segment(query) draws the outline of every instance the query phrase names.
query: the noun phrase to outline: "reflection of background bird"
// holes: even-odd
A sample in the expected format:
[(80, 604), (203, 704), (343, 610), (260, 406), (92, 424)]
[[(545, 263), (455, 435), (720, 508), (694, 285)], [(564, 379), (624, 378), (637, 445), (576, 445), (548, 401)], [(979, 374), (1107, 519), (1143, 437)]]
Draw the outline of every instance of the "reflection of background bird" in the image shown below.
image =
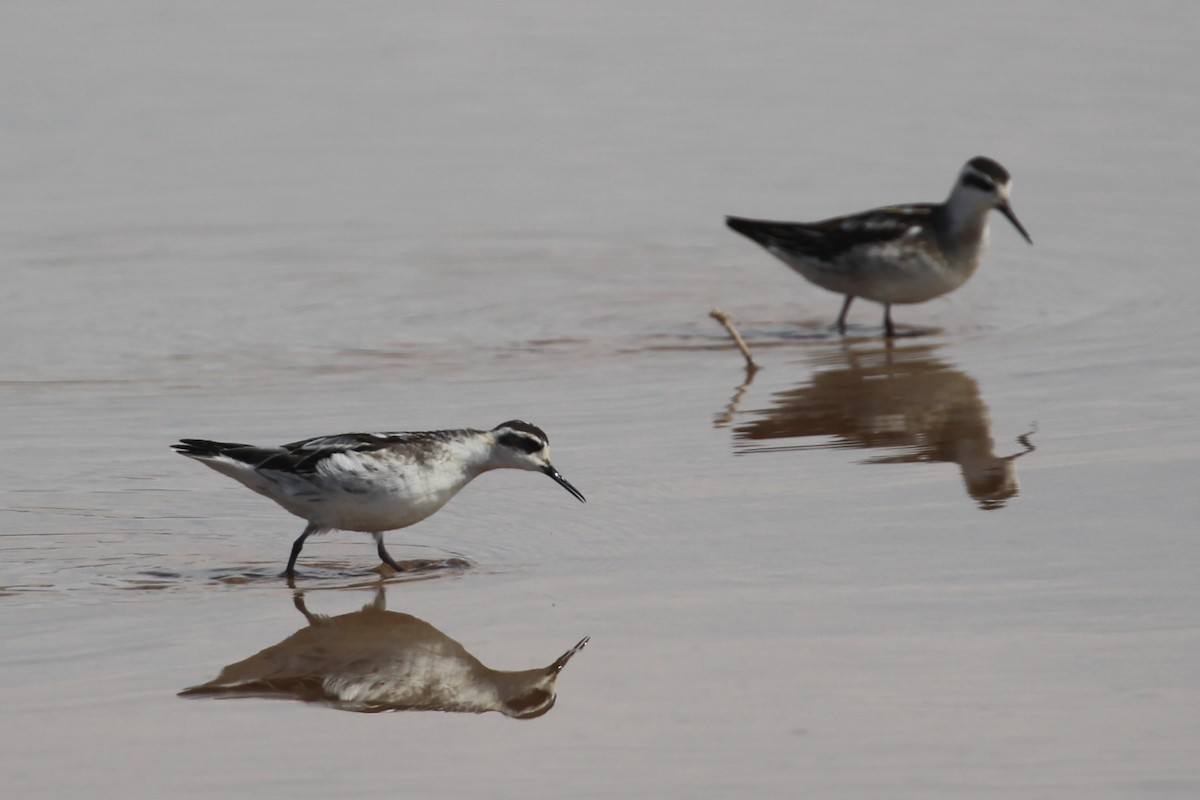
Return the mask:
[(294, 596), (295, 605), (310, 623), (290, 637), (244, 660), (225, 667), (215, 680), (183, 690), (181, 696), (249, 697), (293, 699), (321, 703), (343, 710), (366, 712), (410, 710), (434, 710), (479, 713), (495, 711), (525, 720), (543, 715), (556, 703), (556, 679), (563, 666), (589, 641), (586, 637), (547, 667), (518, 671), (497, 671), (484, 666), (460, 644), (427, 623), (409, 615), (385, 610), (385, 590), (380, 586), (373, 602), (359, 611), (333, 617), (310, 614), (300, 592)]
[[(1027, 434), (1017, 439), (1025, 449), (1011, 456), (995, 455), (989, 413), (974, 379), (933, 356), (933, 345), (898, 349), (889, 347), (860, 351), (849, 348), (836, 352), (838, 367), (820, 370), (806, 383), (773, 396), (772, 407), (752, 412), (758, 419), (734, 428), (738, 452), (746, 453), (815, 448), (889, 448), (900, 452), (868, 458), (865, 463), (945, 462), (959, 464), (968, 493), (985, 509), (999, 508), (1019, 490), (1014, 460), (1033, 449)], [(822, 437), (833, 440), (817, 444), (769, 445), (753, 444), (765, 440)]]

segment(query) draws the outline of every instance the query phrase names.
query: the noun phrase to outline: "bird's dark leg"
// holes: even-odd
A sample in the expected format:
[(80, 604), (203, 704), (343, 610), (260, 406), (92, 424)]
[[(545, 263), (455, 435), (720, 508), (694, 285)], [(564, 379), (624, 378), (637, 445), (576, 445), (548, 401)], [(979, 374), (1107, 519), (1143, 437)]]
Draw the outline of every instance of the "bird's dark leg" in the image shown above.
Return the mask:
[(407, 570), (392, 558), (385, 548), (383, 541), (382, 533), (374, 534), (377, 544), (377, 552), (380, 559), (391, 568), (398, 572), (404, 572)]
[(894, 338), (896, 334), (890, 311), (891, 307), (891, 303), (884, 303), (885, 313), (884, 318), (885, 336), (888, 338)]
[(290, 579), (295, 578), (295, 563), (303, 547), (304, 542), (309, 535), (323, 530), (317, 525), (309, 524), (295, 541), (294, 541), (287, 567), (284, 575)]
[(844, 334), (846, 331), (846, 320), (848, 311), (855, 296), (853, 295), (847, 295), (836, 323), (836, 326), (839, 333)]

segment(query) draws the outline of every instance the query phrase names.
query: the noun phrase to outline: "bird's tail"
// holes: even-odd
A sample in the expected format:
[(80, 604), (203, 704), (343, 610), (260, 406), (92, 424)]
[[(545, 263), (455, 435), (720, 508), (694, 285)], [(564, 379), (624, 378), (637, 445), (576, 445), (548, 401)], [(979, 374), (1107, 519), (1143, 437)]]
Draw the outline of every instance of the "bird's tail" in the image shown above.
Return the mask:
[(226, 455), (229, 450), (233, 449), (251, 447), (247, 445), (238, 443), (228, 443), (199, 439), (182, 439), (180, 442), (171, 446), (177, 453), (194, 458), (213, 458)]
[(726, 226), (737, 232), (764, 246), (771, 240), (773, 223), (767, 221), (743, 218), (734, 216), (726, 216)]

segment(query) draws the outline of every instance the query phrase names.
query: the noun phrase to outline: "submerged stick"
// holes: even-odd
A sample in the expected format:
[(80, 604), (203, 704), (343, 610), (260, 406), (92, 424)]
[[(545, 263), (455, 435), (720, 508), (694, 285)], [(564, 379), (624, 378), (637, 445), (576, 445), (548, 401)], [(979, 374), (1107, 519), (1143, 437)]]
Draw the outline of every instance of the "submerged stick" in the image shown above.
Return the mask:
[(717, 308), (713, 308), (710, 312), (710, 316), (722, 324), (730, 335), (746, 360), (746, 366), (748, 370), (753, 371), (759, 368), (755, 362), (747, 345), (742, 337), (734, 325), (729, 315)]
[(737, 412), (738, 406), (751, 384), (757, 368), (747, 365), (745, 380), (736, 389), (725, 409), (714, 417), (714, 427), (721, 428), (731, 424)]

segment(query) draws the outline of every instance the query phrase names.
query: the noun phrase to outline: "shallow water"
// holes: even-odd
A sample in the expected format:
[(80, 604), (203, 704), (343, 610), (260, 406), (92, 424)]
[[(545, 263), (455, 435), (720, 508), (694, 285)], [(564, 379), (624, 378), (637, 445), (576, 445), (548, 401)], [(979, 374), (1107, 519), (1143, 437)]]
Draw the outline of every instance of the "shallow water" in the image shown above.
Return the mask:
[[(28, 5), (2, 11), (0, 195), (0, 416), (9, 449), (0, 466), (0, 774), (12, 797), (486, 796), (1191, 798), (1200, 793), (1200, 626), (1196, 294), (1190, 230), (1198, 211), (1197, 10), (1181, 2), (1094, 11), (1089, 4), (798, 9), (794, 4), (483, 4), (312, 6), (230, 3), (174, 8), (120, 1), (83, 7)], [(431, 519), (387, 537), (394, 556), (468, 565), (381, 577), (369, 536), (336, 532), (306, 545), (299, 588), (312, 615), (358, 613), (385, 587), (387, 609), (424, 623), (496, 671), (543, 666), (586, 635), (592, 640), (558, 675), (556, 707), (538, 719), (423, 711), (360, 715), (295, 700), (182, 700), (177, 693), (294, 634), (305, 623), (280, 572), (301, 521), (167, 448), (182, 435), (270, 443), (341, 431), (486, 426), (519, 416), (549, 431), (557, 468), (589, 498), (583, 506), (542, 476), (488, 474)], [(964, 160), (983, 152), (1014, 172), (1013, 206), (1037, 243), (1032, 249), (998, 216), (984, 267), (960, 292), (894, 313), (905, 336), (884, 347), (877, 306), (856, 305), (846, 338), (827, 332), (840, 304), (721, 226), (723, 213), (813, 219), (885, 202), (941, 199)], [(709, 308), (731, 312), (763, 368), (751, 376)]]

